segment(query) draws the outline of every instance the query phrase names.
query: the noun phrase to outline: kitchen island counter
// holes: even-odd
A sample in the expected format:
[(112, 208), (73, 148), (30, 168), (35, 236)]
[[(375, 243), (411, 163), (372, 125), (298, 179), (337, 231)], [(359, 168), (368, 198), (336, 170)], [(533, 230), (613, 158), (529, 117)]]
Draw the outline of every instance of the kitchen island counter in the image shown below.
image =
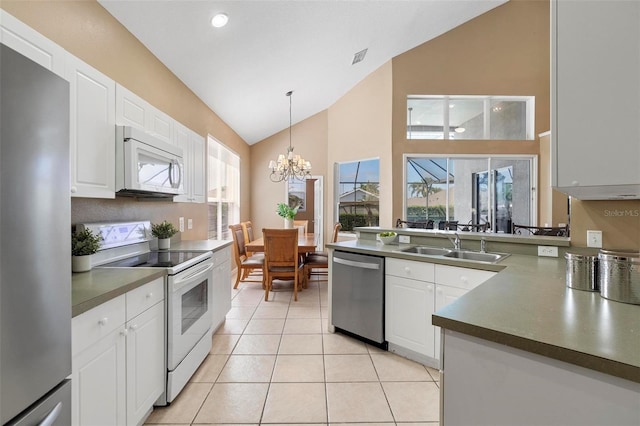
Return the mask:
[(432, 320), (433, 325), (500, 344), (505, 345), (640, 383), (640, 306), (622, 303), (601, 298), (599, 294), (567, 288), (565, 284), (565, 259), (514, 254), (495, 264), (490, 264), (409, 254), (397, 251), (404, 245), (384, 245), (373, 240), (360, 239), (326, 245), (331, 249), (473, 268), (491, 270), (499, 273), (484, 283), (435, 313)]

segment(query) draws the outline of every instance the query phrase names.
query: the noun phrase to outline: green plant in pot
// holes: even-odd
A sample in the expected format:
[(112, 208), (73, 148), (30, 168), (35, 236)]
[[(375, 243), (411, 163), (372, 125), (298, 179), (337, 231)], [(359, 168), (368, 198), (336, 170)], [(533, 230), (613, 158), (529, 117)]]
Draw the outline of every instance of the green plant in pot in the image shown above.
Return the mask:
[(92, 255), (98, 251), (100, 247), (102, 239), (101, 236), (93, 234), (92, 229), (85, 228), (72, 234), (72, 272), (85, 272), (91, 270), (92, 265), (91, 263)]
[(165, 249), (169, 249), (170, 245), (170, 238), (178, 232), (178, 231), (173, 224), (165, 220), (161, 223), (155, 224), (151, 223), (151, 232), (154, 237), (158, 238), (158, 248), (162, 250)]
[(277, 203), (277, 210), (278, 215), (284, 218), (285, 222), (284, 229), (293, 229), (293, 220), (298, 211), (299, 205), (295, 207), (291, 207), (286, 203)]

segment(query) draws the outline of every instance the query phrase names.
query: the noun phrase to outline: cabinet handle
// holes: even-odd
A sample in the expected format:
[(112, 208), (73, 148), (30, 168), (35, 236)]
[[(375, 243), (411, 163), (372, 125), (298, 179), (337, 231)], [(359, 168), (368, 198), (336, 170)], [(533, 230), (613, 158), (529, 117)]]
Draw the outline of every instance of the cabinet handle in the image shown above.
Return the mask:
[(77, 188), (74, 186), (73, 185), (70, 189), (71, 194), (72, 193), (76, 193), (77, 192)]
[(433, 289), (433, 285), (428, 285), (427, 288), (428, 291), (432, 291)]
[(146, 297), (148, 299), (152, 298), (153, 297), (153, 293), (151, 292), (147, 294)]
[(468, 283), (468, 278), (465, 276), (461, 276), (460, 278), (461, 282), (466, 283)]
[(571, 185), (574, 186), (579, 186), (579, 181), (575, 181), (575, 180), (571, 182)]
[(405, 265), (404, 270), (406, 273), (410, 273), (411, 271), (411, 267), (410, 269), (407, 265), (406, 267)]
[(131, 326), (130, 325), (129, 331), (130, 329), (133, 333), (134, 332), (140, 327), (136, 324), (135, 324)]
[(126, 336), (128, 335), (128, 331), (125, 327), (125, 329), (123, 329), (120, 333), (121, 336)]
[(101, 319), (98, 322), (98, 324), (102, 326), (106, 326), (108, 322), (108, 317), (105, 317)]

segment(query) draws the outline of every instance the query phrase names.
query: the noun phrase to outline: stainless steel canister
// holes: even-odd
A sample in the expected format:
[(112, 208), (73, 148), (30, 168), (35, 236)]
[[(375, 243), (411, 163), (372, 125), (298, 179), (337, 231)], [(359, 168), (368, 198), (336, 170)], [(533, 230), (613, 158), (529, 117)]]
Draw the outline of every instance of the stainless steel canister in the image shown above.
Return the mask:
[(567, 261), (566, 266), (566, 285), (571, 288), (580, 290), (591, 291), (598, 291), (598, 257), (595, 255), (585, 255), (570, 253), (565, 253), (565, 257)]
[(631, 304), (640, 304), (640, 252), (626, 252), (601, 250), (599, 256), (600, 264), (599, 281), (601, 296), (605, 298)]

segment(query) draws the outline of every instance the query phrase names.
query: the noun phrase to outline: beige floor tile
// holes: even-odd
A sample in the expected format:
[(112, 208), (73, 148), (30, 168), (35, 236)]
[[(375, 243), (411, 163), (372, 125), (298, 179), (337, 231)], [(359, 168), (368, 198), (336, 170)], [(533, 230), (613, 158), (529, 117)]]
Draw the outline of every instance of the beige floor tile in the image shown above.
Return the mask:
[(366, 345), (367, 349), (370, 354), (388, 354), (388, 352), (375, 346), (374, 346), (367, 344)]
[(272, 383), (279, 382), (313, 382), (324, 383), (324, 363), (322, 355), (278, 355), (273, 374)]
[(329, 423), (330, 426), (390, 426), (394, 426), (397, 424), (395, 422), (391, 422), (369, 423), (355, 422), (353, 423)]
[(426, 367), (427, 370), (433, 379), (434, 381), (439, 382), (440, 380), (440, 371), (437, 369), (432, 368), (430, 367)]
[(293, 318), (294, 319), (306, 319), (304, 318), (313, 319), (321, 319), (321, 314), (319, 305), (315, 306), (301, 306), (296, 304), (296, 305), (290, 307), (287, 315), (287, 319)]
[(264, 382), (268, 383), (271, 379), (276, 358), (276, 355), (231, 355), (227, 361), (218, 378), (218, 383), (229, 382), (253, 382), (257, 383)]
[(239, 340), (233, 352), (234, 355), (247, 354), (263, 355), (268, 354), (277, 354), (281, 335), (248, 335), (244, 334)]
[(328, 307), (326, 306), (322, 306), (321, 309), (321, 316), (323, 319), (327, 319), (328, 317)]
[(288, 284), (289, 290), (284, 290), (280, 287), (276, 286), (277, 291), (270, 291), (269, 296), (269, 300), (264, 302), (264, 296), (260, 304), (283, 304), (281, 303), (287, 304), (293, 301), (293, 293), (292, 286)]
[(251, 291), (245, 290), (237, 294), (237, 296), (232, 299), (232, 307), (239, 307), (246, 306), (253, 307), (257, 306), (265, 294), (262, 290), (258, 291)]
[(284, 318), (280, 319), (255, 319), (250, 320), (243, 334), (282, 334), (284, 326), (285, 320)]
[(232, 307), (225, 317), (228, 319), (240, 319), (247, 320), (251, 318), (256, 308), (255, 306), (235, 306), (237, 307)]
[(217, 383), (213, 387), (197, 416), (194, 423), (203, 423), (207, 424), (216, 423), (259, 423), (262, 412), (265, 402), (269, 385), (265, 383)]
[(327, 414), (325, 394), (325, 385), (322, 383), (272, 383), (269, 390), (262, 419), (262, 423), (327, 423)]
[(320, 334), (312, 334), (308, 335), (300, 334), (292, 334), (290, 335), (283, 335), (281, 340), (278, 354), (323, 354), (322, 335)]
[(286, 319), (285, 325), (283, 333), (286, 334), (315, 334), (313, 333), (322, 334), (321, 320), (319, 319)]
[(382, 386), (396, 421), (402, 422), (439, 421), (439, 388), (432, 382), (384, 382)]
[(258, 306), (252, 318), (255, 319), (285, 319), (289, 308), (288, 304), (270, 304), (262, 304)]
[(212, 340), (212, 347), (209, 354), (231, 354), (237, 342), (241, 336), (240, 334), (214, 334)]
[(249, 319), (226, 319), (224, 323), (220, 326), (216, 332), (216, 334), (234, 334), (241, 335), (244, 329), (248, 323)]
[(328, 334), (323, 334), (323, 338), (324, 354), (369, 354), (364, 343), (341, 334), (337, 333), (330, 333)]
[(196, 416), (203, 402), (206, 398), (213, 385), (210, 383), (188, 383), (175, 400), (168, 407), (155, 407), (147, 420), (147, 423), (154, 424), (179, 424), (183, 423), (190, 424)]
[(225, 354), (226, 355), (208, 355), (189, 381), (192, 382), (208, 382), (212, 383), (215, 382), (226, 363), (229, 356)]
[(378, 378), (369, 355), (324, 355), (325, 365), (325, 374), (327, 382), (377, 382)]
[(432, 381), (431, 377), (427, 371), (426, 367), (416, 362), (406, 359), (394, 354), (370, 354), (379, 378), (381, 382), (388, 381)]
[(382, 389), (380, 383), (377, 382), (373, 383), (326, 383), (327, 392), (328, 418), (331, 423), (354, 422), (393, 422), (394, 420)]

